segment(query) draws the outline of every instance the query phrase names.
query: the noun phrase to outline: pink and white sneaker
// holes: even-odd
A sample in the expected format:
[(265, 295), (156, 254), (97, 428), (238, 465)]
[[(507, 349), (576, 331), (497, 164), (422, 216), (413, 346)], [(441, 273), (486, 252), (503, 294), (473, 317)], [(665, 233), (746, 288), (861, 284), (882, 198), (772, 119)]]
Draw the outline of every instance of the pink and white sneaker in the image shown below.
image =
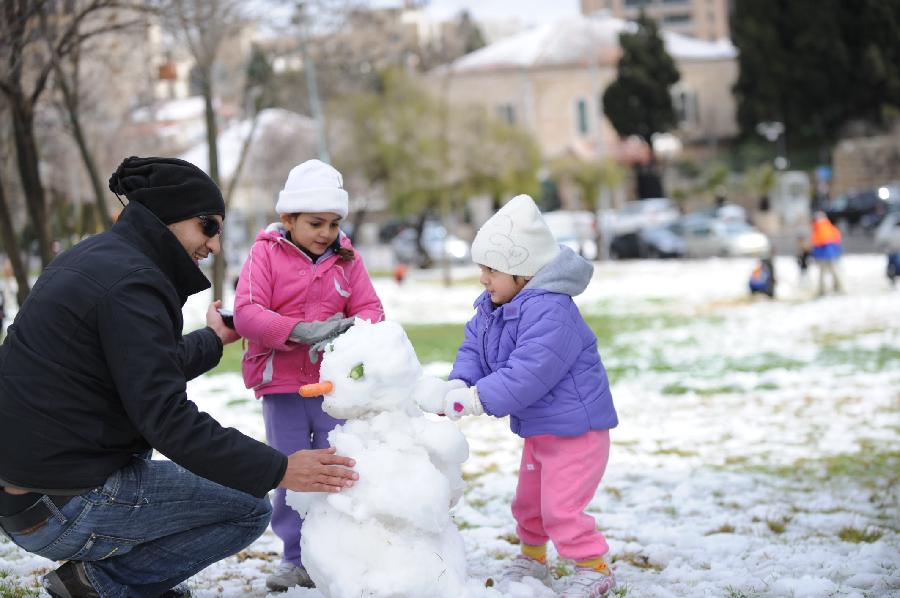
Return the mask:
[(598, 598), (606, 596), (616, 585), (615, 575), (608, 568), (605, 572), (591, 568), (576, 567), (575, 572), (565, 580), (565, 586), (559, 598)]
[(519, 554), (508, 564), (500, 578), (499, 585), (505, 588), (510, 582), (520, 582), (526, 577), (531, 577), (536, 579), (546, 585), (550, 578), (549, 568), (547, 564)]

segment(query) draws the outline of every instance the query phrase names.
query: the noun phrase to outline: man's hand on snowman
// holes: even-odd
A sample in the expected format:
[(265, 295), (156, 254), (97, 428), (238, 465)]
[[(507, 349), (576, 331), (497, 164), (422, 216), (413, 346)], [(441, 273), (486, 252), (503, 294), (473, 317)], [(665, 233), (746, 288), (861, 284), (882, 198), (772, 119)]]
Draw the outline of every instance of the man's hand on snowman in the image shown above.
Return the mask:
[(443, 414), (444, 410), (444, 399), (448, 392), (452, 390), (466, 387), (465, 381), (459, 380), (452, 380), (448, 381), (432, 376), (423, 376), (416, 383), (412, 391), (412, 396), (422, 411), (438, 414)]
[(456, 420), (465, 415), (480, 415), (484, 413), (484, 409), (480, 400), (476, 386), (454, 389), (447, 393), (444, 399), (443, 410), (444, 414), (452, 420)]

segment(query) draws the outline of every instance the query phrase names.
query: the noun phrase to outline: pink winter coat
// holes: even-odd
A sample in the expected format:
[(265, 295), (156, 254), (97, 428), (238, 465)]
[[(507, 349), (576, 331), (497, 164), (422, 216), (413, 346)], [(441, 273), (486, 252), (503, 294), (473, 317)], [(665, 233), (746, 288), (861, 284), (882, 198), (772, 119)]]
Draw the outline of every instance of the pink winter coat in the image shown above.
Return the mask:
[[(260, 232), (243, 267), (236, 291), (234, 310), (234, 322), (237, 332), (247, 340), (247, 349), (242, 360), (242, 370), (245, 386), (254, 390), (257, 398), (266, 394), (298, 392), (299, 385), (319, 382), (319, 363), (313, 364), (308, 355), (308, 345), (287, 342), (289, 335), (296, 323), (324, 320), (335, 314), (354, 316), (374, 322), (383, 321), (384, 311), (359, 254), (351, 261), (344, 261), (335, 253), (316, 263), (284, 236), (284, 229), (277, 223)], [(341, 247), (352, 248), (349, 239), (341, 233)]]

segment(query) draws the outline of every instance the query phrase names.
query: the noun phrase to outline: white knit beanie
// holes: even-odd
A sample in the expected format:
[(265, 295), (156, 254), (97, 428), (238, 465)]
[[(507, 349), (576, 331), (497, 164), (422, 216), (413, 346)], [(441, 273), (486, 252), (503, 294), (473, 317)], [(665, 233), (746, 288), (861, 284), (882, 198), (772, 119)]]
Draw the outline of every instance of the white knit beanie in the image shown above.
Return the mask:
[(312, 159), (295, 166), (290, 172), (284, 187), (280, 192), (275, 208), (276, 212), (282, 214), (332, 212), (346, 218), (348, 211), (348, 194), (343, 188), (342, 176), (335, 168), (316, 159)]
[(509, 201), (480, 228), (472, 244), (471, 253), (474, 262), (511, 275), (532, 276), (559, 254), (559, 245), (544, 221), (532, 198), (527, 195), (518, 195)]

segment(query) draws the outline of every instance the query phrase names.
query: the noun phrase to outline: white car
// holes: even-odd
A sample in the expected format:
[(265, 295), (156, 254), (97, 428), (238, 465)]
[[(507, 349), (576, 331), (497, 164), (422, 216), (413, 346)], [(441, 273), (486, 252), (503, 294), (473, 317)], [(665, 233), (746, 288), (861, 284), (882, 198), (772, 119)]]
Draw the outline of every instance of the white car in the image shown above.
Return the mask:
[(626, 202), (625, 206), (618, 210), (608, 213), (604, 220), (604, 231), (609, 233), (613, 237), (647, 228), (657, 228), (665, 226), (677, 220), (681, 216), (678, 207), (672, 200), (665, 198), (651, 198), (647, 199)]
[(598, 256), (598, 250), (596, 242), (596, 220), (594, 214), (588, 211), (580, 211), (562, 210), (542, 213), (542, 217), (558, 243), (569, 247), (586, 259), (595, 260)]
[(900, 251), (900, 211), (893, 211), (886, 214), (877, 228), (874, 237), (875, 244), (879, 251), (890, 252)]
[(684, 252), (686, 256), (698, 258), (717, 256), (764, 256), (770, 254), (771, 246), (767, 236), (745, 222), (727, 222), (706, 216), (687, 216), (670, 228), (684, 240)]

